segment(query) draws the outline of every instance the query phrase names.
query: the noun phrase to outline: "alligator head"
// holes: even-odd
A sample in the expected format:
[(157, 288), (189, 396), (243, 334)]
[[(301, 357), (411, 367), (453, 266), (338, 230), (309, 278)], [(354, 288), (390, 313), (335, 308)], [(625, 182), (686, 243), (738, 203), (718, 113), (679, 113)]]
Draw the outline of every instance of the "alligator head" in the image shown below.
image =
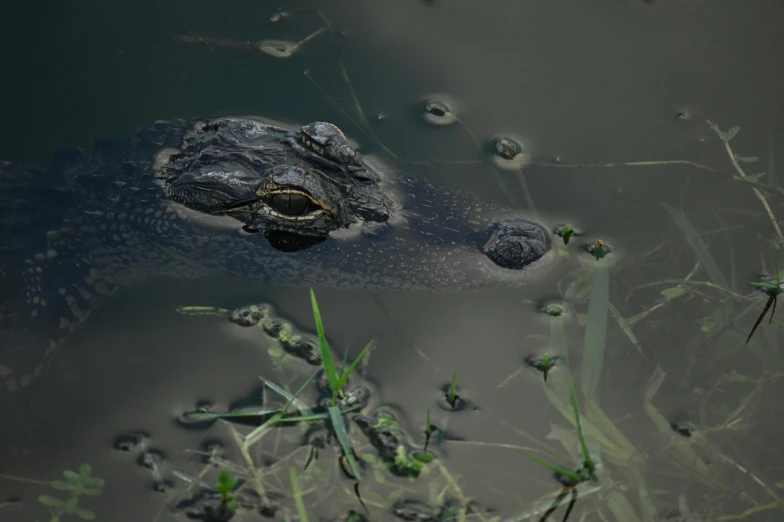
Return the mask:
[(0, 391), (22, 388), (41, 372), (43, 362), (102, 299), (123, 287), (158, 276), (193, 277), (219, 273), (277, 284), (373, 290), (465, 290), (525, 284), (551, 264), (545, 261), (552, 240), (545, 229), (513, 212), (475, 196), (401, 176), (360, 156), (337, 127), (327, 123), (312, 123), (294, 131), (252, 118), (225, 118), (204, 122), (177, 120), (144, 126), (133, 140), (117, 144), (98, 141), (93, 152), (70, 149), (58, 152), (46, 171), (36, 171), (10, 163), (0, 163), (0, 319)]
[[(197, 124), (185, 137), (176, 151), (166, 151), (164, 159), (158, 162), (157, 177), (176, 214), (191, 225), (180, 229), (181, 247), (169, 240), (168, 244), (190, 259), (209, 257), (211, 266), (244, 278), (361, 288), (462, 289), (514, 284), (526, 280), (519, 272), (543, 257), (551, 247), (550, 236), (543, 227), (476, 197), (389, 173), (382, 166), (368, 164), (334, 124), (313, 122), (294, 131), (249, 118), (225, 118)], [(192, 252), (191, 236), (207, 234), (210, 252)]]

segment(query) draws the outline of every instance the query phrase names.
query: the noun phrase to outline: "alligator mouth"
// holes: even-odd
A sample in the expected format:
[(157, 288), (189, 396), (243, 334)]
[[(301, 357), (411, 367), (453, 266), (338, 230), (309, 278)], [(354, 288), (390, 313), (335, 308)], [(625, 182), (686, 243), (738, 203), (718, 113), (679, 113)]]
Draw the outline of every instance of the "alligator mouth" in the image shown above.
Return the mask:
[(323, 242), (327, 239), (327, 236), (305, 236), (289, 232), (281, 231), (266, 231), (263, 236), (273, 248), (282, 252), (295, 252), (307, 249)]

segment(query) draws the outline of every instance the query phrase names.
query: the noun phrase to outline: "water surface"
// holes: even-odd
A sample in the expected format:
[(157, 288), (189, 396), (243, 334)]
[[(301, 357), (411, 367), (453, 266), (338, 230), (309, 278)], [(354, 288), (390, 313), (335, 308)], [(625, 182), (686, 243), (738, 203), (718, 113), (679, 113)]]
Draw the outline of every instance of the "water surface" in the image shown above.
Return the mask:
[[(529, 354), (552, 350), (552, 320), (538, 313), (536, 302), (562, 298), (569, 285), (596, 264), (576, 247), (600, 238), (609, 244), (609, 301), (626, 320), (667, 300), (660, 291), (680, 285), (686, 290), (633, 324), (636, 347), (613, 314), (608, 316), (604, 361), (596, 398), (607, 416), (647, 461), (647, 465), (607, 463), (612, 479), (599, 479), (604, 491), (577, 504), (575, 518), (619, 520), (615, 494), (628, 499), (640, 520), (686, 520), (686, 504), (698, 521), (739, 514), (755, 505), (772, 506), (744, 520), (780, 520), (778, 488), (784, 464), (778, 448), (782, 362), (775, 333), (781, 322), (763, 323), (748, 347), (743, 343), (766, 299), (740, 300), (760, 272), (771, 272), (781, 244), (752, 186), (760, 185), (775, 217), (782, 215), (781, 191), (773, 179), (774, 145), (783, 138), (780, 61), (782, 9), (776, 1), (610, 2), (484, 1), (286, 2), (285, 11), (318, 6), (342, 35), (341, 56), (363, 108), (380, 140), (400, 158), (396, 163), (351, 122), (358, 114), (337, 62), (335, 39), (317, 37), (288, 59), (178, 42), (172, 36), (193, 33), (223, 39), (297, 41), (321, 27), (321, 19), (309, 13), (266, 24), (278, 5), (249, 2), (9, 2), (0, 23), (4, 77), (0, 158), (43, 164), (57, 146), (90, 147), (94, 138), (127, 139), (138, 125), (167, 118), (254, 114), (297, 124), (324, 119), (341, 127), (365, 152), (417, 176), (497, 200), (550, 226), (567, 222), (587, 232), (564, 249), (570, 257), (525, 288), (448, 295), (317, 291), (332, 345), (356, 353), (370, 338), (378, 341), (367, 375), (378, 387), (378, 402), (395, 404), (419, 442), (427, 408), (456, 437), (471, 442), (539, 447), (516, 429), (546, 444), (554, 460), (571, 467), (574, 457), (547, 434), (572, 433), (568, 420), (551, 406), (537, 373), (527, 370), (507, 381)], [(266, 339), (220, 321), (176, 314), (177, 305), (198, 304), (232, 307), (262, 301), (305, 333), (314, 331), (307, 290), (212, 278), (194, 281), (156, 281), (128, 291), (97, 312), (60, 352), (54, 368), (18, 397), (15, 412), (1, 420), (0, 473), (47, 482), (87, 461), (107, 483), (103, 495), (84, 500), (102, 521), (178, 520), (168, 504), (183, 483), (165, 493), (153, 491), (151, 473), (112, 445), (117, 436), (142, 429), (164, 456), (162, 470), (199, 471), (188, 450), (214, 438), (232, 447), (225, 427), (185, 430), (176, 416), (204, 400), (225, 408), (258, 392), (258, 374), (272, 377)], [(442, 460), (463, 491), (502, 520), (527, 512), (537, 498), (560, 487), (551, 474), (508, 447), (446, 442)], [(713, 173), (687, 164), (580, 168), (529, 165), (520, 172), (489, 168), (478, 146), (500, 132), (523, 137), (535, 163), (590, 164), (684, 160), (711, 166)], [(0, 500), (22, 499), (0, 509), (0, 520), (46, 520), (36, 496), (50, 492), (45, 485), (0, 478)], [(683, 284), (699, 258), (663, 203), (682, 211), (704, 240), (732, 288), (720, 290), (701, 267)], [(668, 422), (692, 422), (713, 447), (658, 430), (643, 407), (644, 388), (658, 366), (667, 376), (653, 402)], [(570, 301), (576, 312), (560, 319), (569, 342), (570, 365), (579, 387), (590, 279)], [(454, 100), (462, 125), (428, 127), (416, 112), (421, 99), (438, 92)], [(759, 156), (761, 161), (742, 165), (751, 174), (768, 172), (757, 184), (740, 181), (721, 140), (705, 121), (741, 129), (730, 145), (742, 156)], [(439, 390), (454, 374), (476, 410), (448, 415), (438, 408)], [(704, 484), (673, 447), (696, 448), (725, 488)], [(313, 493), (306, 497), (311, 518), (339, 516)], [(428, 491), (429, 474), (411, 486), (423, 501), (437, 501), (438, 491)], [(653, 500), (641, 503), (638, 484), (629, 482), (630, 470), (638, 470)], [(373, 521), (392, 514), (372, 507)], [(324, 456), (321, 465), (334, 473), (334, 460)], [(332, 104), (304, 72), (335, 100)]]

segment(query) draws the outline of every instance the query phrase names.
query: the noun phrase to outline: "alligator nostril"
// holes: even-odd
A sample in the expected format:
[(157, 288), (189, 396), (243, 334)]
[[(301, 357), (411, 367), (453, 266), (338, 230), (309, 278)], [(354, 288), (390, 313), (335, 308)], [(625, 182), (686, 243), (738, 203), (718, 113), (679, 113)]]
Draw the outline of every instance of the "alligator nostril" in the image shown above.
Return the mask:
[(538, 224), (526, 221), (499, 224), (483, 248), (484, 253), (497, 265), (508, 269), (521, 269), (540, 259), (551, 248), (551, 240), (547, 231)]

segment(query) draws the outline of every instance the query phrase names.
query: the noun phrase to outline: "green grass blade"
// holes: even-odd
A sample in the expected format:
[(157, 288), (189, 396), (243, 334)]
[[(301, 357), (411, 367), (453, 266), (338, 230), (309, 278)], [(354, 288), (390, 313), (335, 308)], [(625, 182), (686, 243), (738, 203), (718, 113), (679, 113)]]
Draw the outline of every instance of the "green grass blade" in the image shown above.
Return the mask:
[(682, 211), (676, 209), (667, 203), (663, 203), (663, 205), (683, 234), (685, 238), (695, 253), (696, 257), (704, 268), (712, 282), (724, 288), (730, 288), (729, 282), (719, 268), (715, 259), (710, 253), (706, 243)]
[(283, 412), (287, 412), (289, 408), (293, 403), (297, 409), (305, 415), (312, 415), (313, 413), (312, 409), (303, 402), (298, 399), (299, 396), (318, 374), (318, 372), (314, 372), (300, 387), (295, 394), (291, 395), (286, 391), (272, 382), (260, 377), (261, 381), (282, 396), (287, 399), (287, 403), (282, 409)]
[(350, 467), (355, 479), (359, 482), (360, 478), (359, 469), (355, 458), (353, 452), (343, 420), (340, 410), (337, 406), (330, 406), (328, 409), (333, 428), (343, 451), (349, 463)]
[[(748, 344), (759, 325), (764, 318), (772, 304), (775, 304), (776, 300), (776, 297), (769, 297), (769, 298), (766, 304), (751, 330), (746, 340), (746, 344)], [(772, 314), (771, 316), (771, 322), (772, 320)]]
[(221, 419), (248, 418), (257, 417), (261, 417), (278, 413), (282, 411), (280, 408), (258, 408), (249, 410), (234, 412), (204, 412), (196, 411), (183, 413), (182, 417), (186, 420), (193, 421), (207, 421)]
[(330, 388), (333, 392), (333, 405), (335, 397), (340, 390), (338, 386), (338, 377), (332, 353), (330, 349), (327, 341), (321, 316), (314, 291), (311, 288), (310, 293), (312, 306), (313, 310), (314, 318), (316, 324), (322, 358), (322, 366), (326, 375)]
[(294, 498), (298, 515), (298, 519), (302, 522), (308, 522), (308, 516), (306, 511), (297, 473), (293, 466), (289, 468), (290, 475), (290, 479), (292, 490), (292, 494)]
[(572, 480), (579, 481), (580, 478), (578, 474), (571, 470), (566, 469), (553, 464), (546, 460), (534, 454), (523, 451), (521, 451), (522, 454), (531, 460), (554, 472), (559, 473)]
[(245, 438), (243, 445), (245, 450), (249, 449), (254, 444), (264, 436), (264, 434), (281, 421), (283, 414), (279, 413), (269, 419), (261, 425), (249, 433)]
[[(286, 417), (280, 419), (279, 423), (311, 422), (325, 419), (330, 417), (329, 413), (314, 413), (309, 415)], [(340, 411), (341, 415), (343, 415), (359, 409), (363, 406), (361, 404), (356, 404)]]
[(448, 395), (447, 397), (448, 401), (453, 408), (455, 406), (456, 398), (457, 374), (453, 372), (453, 374), (448, 391)]
[(598, 388), (603, 364), (605, 348), (609, 301), (609, 270), (606, 262), (599, 261), (594, 265), (593, 278), (587, 317), (587, 326), (585, 332), (581, 373), (581, 388), (585, 398), (593, 398)]
[(595, 467), (590, 455), (583, 432), (582, 424), (580, 416), (577, 396), (573, 381), (570, 380), (570, 384), (571, 400), (573, 408), (577, 432), (583, 455), (583, 464), (591, 470)]
[(351, 364), (351, 365), (342, 372), (337, 382), (338, 389), (342, 389), (350, 375), (355, 371), (357, 367), (363, 359), (369, 352), (374, 346), (374, 342), (370, 341), (365, 347)]
[(287, 417), (280, 419), (279, 423), (288, 423), (307, 422), (311, 422), (325, 419), (329, 417), (329, 413), (314, 413), (310, 415), (295, 416)]

